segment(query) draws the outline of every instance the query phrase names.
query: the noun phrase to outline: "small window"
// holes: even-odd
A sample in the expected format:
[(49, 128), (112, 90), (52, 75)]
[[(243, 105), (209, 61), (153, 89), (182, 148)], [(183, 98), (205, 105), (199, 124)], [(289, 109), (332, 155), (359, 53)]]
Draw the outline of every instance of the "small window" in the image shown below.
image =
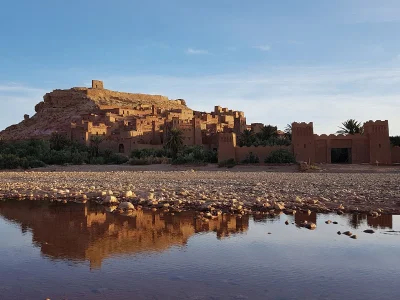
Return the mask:
[(381, 148), (381, 144), (379, 144), (379, 148)]
[(304, 148), (306, 148), (306, 144), (304, 144)]

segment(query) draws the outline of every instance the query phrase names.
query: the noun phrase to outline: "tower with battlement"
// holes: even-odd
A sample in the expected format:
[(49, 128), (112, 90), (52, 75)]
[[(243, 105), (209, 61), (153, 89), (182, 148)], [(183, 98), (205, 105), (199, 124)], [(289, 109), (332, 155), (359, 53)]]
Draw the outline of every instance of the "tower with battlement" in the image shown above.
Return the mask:
[(103, 82), (104, 81), (96, 80), (92, 80), (92, 89), (104, 89)]
[(369, 139), (369, 147), (370, 163), (375, 164), (375, 163), (384, 164), (391, 164), (391, 148), (389, 136), (389, 131), (388, 120), (381, 121), (381, 120), (374, 121), (370, 120), (370, 121), (364, 123), (364, 135), (367, 135)]
[(303, 123), (305, 122), (300, 123), (294, 122), (292, 125), (292, 141), (294, 154), (297, 161), (315, 162), (315, 150), (314, 139), (313, 124), (312, 122), (308, 123)]
[(225, 161), (231, 159), (236, 159), (235, 155), (236, 139), (236, 134), (232, 132), (228, 132), (224, 133), (219, 133), (218, 136), (218, 161), (220, 162)]

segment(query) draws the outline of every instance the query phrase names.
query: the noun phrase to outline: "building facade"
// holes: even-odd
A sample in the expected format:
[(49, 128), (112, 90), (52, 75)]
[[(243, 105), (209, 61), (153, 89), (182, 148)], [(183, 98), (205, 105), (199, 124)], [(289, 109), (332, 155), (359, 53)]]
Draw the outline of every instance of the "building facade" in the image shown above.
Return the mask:
[(262, 163), (267, 156), (273, 151), (280, 149), (284, 149), (293, 153), (297, 162), (320, 163), (347, 163), (360, 164), (364, 163), (389, 165), (393, 163), (400, 163), (400, 147), (392, 147), (389, 138), (389, 128), (387, 120), (383, 121), (377, 120), (364, 123), (364, 133), (352, 135), (320, 135), (314, 134), (313, 123), (292, 123), (292, 144), (289, 146), (264, 146), (238, 147), (236, 144), (236, 133), (219, 133), (219, 139), (218, 160), (221, 162), (229, 159), (233, 159), (237, 162), (242, 161), (250, 153), (256, 155)]

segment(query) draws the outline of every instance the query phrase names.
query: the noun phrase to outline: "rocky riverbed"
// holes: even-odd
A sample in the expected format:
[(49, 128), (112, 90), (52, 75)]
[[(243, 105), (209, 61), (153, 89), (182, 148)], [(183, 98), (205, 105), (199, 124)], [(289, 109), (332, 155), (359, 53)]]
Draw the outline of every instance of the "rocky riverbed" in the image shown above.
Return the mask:
[(109, 206), (112, 211), (124, 213), (140, 209), (160, 210), (172, 213), (188, 210), (201, 211), (203, 216), (211, 218), (224, 213), (248, 214), (255, 213), (277, 214), (283, 212), (287, 214), (310, 211), (321, 212), (353, 213), (358, 212), (377, 216), (383, 213), (395, 214), (400, 212), (400, 174), (374, 173), (367, 174), (347, 173), (292, 173), (266, 172), (204, 171), (187, 170), (183, 171), (122, 171), (100, 172), (0, 172), (0, 199), (23, 199), (40, 200), (47, 199), (64, 203), (71, 201), (82, 203), (92, 201)]

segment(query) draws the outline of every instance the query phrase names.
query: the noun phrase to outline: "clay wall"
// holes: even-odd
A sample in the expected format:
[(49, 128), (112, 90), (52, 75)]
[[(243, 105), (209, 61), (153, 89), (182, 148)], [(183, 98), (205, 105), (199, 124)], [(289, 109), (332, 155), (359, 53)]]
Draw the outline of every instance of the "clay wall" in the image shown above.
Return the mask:
[(242, 133), (247, 127), (246, 122), (246, 118), (239, 116), (239, 117), (234, 119), (234, 124), (233, 128), (235, 133), (238, 135)]
[(236, 160), (235, 146), (236, 148), (236, 134), (234, 133), (219, 133), (218, 136), (218, 162), (227, 161), (225, 160), (232, 159)]
[[(166, 102), (171, 102), (175, 107), (181, 105), (176, 102), (170, 101), (167, 96), (157, 95), (152, 95), (136, 93), (130, 93), (114, 91), (109, 90), (105, 89), (87, 89), (86, 93), (88, 97), (98, 100), (103, 98), (106, 99), (118, 98), (131, 100), (139, 101), (159, 102), (157, 101)], [(108, 105), (104, 104), (100, 103), (102, 105)]]
[(220, 121), (221, 119), (221, 123), (226, 123), (232, 126), (234, 125), (234, 116), (227, 115), (223, 115), (222, 117), (221, 115)]
[(78, 126), (74, 125), (76, 126), (71, 126), (71, 127), (68, 134), (69, 134), (70, 140), (73, 141), (81, 143), (86, 144), (89, 138), (89, 135), (82, 126)]
[(98, 124), (100, 125), (92, 125), (91, 130), (89, 132), (89, 137), (95, 135), (103, 135), (103, 136), (107, 135), (108, 131), (108, 127), (107, 126), (103, 124)]
[(314, 135), (315, 147), (315, 163), (331, 163), (331, 148), (351, 148), (351, 159), (352, 163), (369, 163), (369, 141), (367, 136), (358, 134), (354, 135)]

